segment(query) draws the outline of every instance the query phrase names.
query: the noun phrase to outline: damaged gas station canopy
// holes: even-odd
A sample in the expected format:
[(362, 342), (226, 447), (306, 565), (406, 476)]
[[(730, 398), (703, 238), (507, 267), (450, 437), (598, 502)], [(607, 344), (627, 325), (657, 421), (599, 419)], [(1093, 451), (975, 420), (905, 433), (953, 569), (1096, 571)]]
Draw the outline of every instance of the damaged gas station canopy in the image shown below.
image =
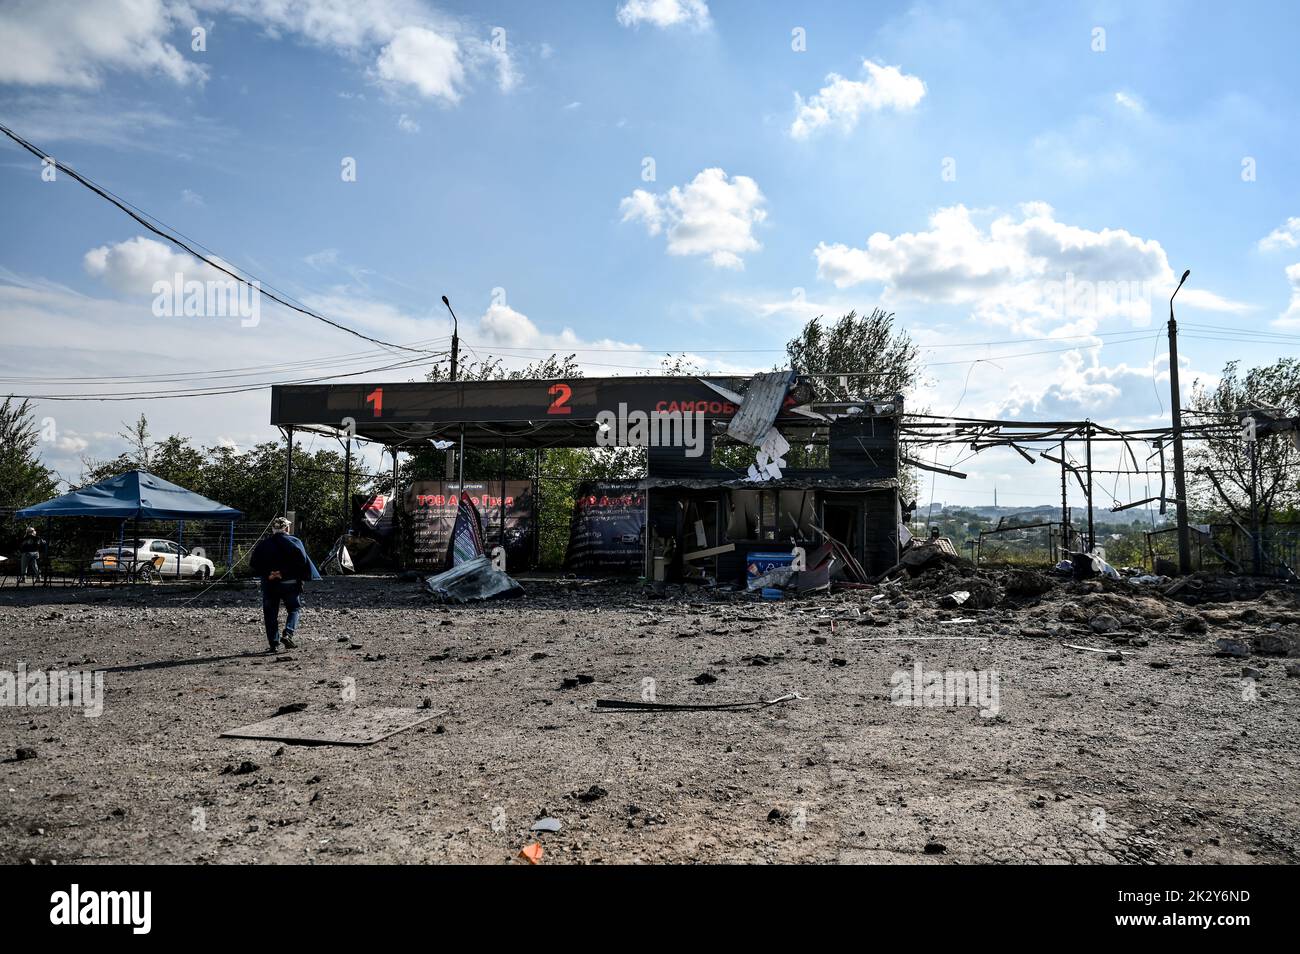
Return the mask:
[[(653, 582), (709, 582), (745, 586), (751, 555), (795, 549), (818, 555), (829, 541), (835, 541), (834, 566), (854, 568), (853, 577), (867, 578), (896, 564), (900, 553), (899, 440), (905, 403), (897, 393), (853, 400), (847, 387), (820, 401), (810, 379), (785, 370), (749, 376), (682, 375), (276, 386), (272, 390), (271, 422), (287, 434), (348, 432), (354, 440), (382, 443), (391, 455), (420, 452), (445, 441), (484, 451), (484, 461), (505, 460), (510, 450), (602, 447), (601, 421), (664, 416), (693, 419), (694, 442), (685, 441), (685, 427), (646, 430), (684, 438), (645, 443), (645, 477), (616, 486), (608, 481), (586, 481), (582, 491), (591, 505), (573, 509), (581, 518), (569, 536), (603, 571), (642, 575)], [(510, 572), (532, 568), (537, 548), (517, 539), (503, 505), (484, 518), (485, 544), (506, 546)], [(479, 583), (497, 582), (489, 570), (467, 571), (458, 567), (451, 577), (430, 578), (430, 594), (440, 599), (483, 598)], [(410, 523), (421, 498), (399, 485), (393, 495), (393, 524)], [(509, 500), (513, 487), (503, 470), (497, 477), (479, 475), (485, 495)], [(528, 486), (529, 526), (542, 522), (539, 470)], [(753, 464), (719, 451), (727, 446), (753, 448)], [(794, 455), (791, 446), (818, 448), (819, 453)], [(818, 573), (820, 564), (810, 561), (808, 573)], [(440, 558), (427, 568), (442, 569)]]

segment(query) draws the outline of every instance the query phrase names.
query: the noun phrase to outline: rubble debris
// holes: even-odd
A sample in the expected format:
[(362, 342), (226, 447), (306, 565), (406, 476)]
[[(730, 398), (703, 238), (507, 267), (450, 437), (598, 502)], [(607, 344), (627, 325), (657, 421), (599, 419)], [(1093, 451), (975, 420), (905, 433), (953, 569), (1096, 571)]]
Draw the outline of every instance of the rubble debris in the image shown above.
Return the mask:
[(444, 602), (461, 603), (498, 598), (523, 596), (523, 589), (515, 580), (502, 571), (496, 569), (488, 556), (481, 555), (460, 563), (448, 570), (424, 579), (424, 589), (428, 594)]
[(941, 563), (947, 563), (972, 566), (969, 562), (960, 557), (950, 539), (946, 537), (937, 537), (920, 543), (914, 543), (904, 551), (898, 562), (882, 573), (877, 575), (874, 582), (880, 582), (903, 570), (907, 571), (910, 576), (915, 576)]
[(596, 709), (650, 711), (716, 711), (764, 708), (791, 701), (803, 701), (804, 697), (797, 692), (793, 692), (768, 700), (756, 700), (728, 703), (700, 704), (686, 704), (600, 699), (596, 700)]
[(251, 739), (309, 745), (367, 746), (428, 721), (441, 713), (429, 710), (400, 707), (366, 707), (351, 705), (343, 707), (324, 707), (313, 710), (294, 711), (220, 733), (222, 738)]
[(1104, 648), (1092, 647), (1074, 644), (1061, 644), (1066, 648), (1082, 651), (1107, 654), (1108, 658), (1112, 656), (1118, 656), (1121, 658), (1126, 655), (1136, 655), (1133, 653), (1120, 651)]
[(1216, 656), (1236, 658), (1247, 658), (1251, 655), (1249, 646), (1241, 640), (1233, 638), (1220, 638), (1215, 641)]
[(940, 608), (949, 609), (956, 609), (965, 603), (971, 596), (970, 592), (965, 590), (961, 590), (943, 596), (939, 599), (938, 604)]
[(1024, 598), (1041, 597), (1053, 589), (1055, 584), (1050, 578), (1041, 573), (1030, 570), (1018, 569), (1012, 569), (1005, 574), (1003, 582), (1003, 590), (1009, 597)]
[(1095, 633), (1104, 634), (1112, 632), (1119, 628), (1120, 624), (1113, 616), (1106, 614), (1099, 614), (1088, 621), (1088, 625)]
[(538, 841), (523, 847), (519, 852), (518, 857), (523, 859), (531, 865), (535, 865), (541, 862), (544, 852), (542, 845)]
[(1295, 636), (1278, 631), (1269, 631), (1257, 634), (1253, 640), (1254, 651), (1260, 655), (1287, 656), (1300, 655), (1300, 646)]

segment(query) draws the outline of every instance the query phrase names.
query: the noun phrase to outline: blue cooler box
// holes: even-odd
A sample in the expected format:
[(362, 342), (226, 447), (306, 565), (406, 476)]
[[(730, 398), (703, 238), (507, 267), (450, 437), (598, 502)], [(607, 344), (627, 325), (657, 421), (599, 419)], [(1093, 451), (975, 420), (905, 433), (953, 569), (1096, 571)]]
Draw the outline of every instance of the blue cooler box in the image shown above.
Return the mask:
[(788, 567), (793, 563), (793, 554), (789, 552), (752, 552), (748, 554), (746, 568), (746, 582), (750, 582), (775, 568)]

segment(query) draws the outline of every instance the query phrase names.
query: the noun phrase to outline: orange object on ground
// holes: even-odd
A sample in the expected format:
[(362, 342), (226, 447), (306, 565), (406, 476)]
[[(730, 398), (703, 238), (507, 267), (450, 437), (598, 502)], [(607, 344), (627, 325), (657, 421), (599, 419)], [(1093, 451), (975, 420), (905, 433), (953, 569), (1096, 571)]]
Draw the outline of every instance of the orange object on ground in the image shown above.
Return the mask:
[(521, 849), (518, 856), (525, 859), (531, 864), (536, 864), (540, 863), (543, 853), (542, 844), (535, 842)]

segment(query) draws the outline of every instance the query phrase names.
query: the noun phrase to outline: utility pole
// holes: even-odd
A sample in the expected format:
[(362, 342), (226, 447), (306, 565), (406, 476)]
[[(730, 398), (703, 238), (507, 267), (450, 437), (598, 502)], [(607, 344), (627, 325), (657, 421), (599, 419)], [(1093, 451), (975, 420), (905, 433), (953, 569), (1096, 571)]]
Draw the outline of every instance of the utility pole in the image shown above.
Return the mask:
[(1095, 534), (1093, 500), (1092, 440), (1093, 430), (1090, 419), (1086, 423), (1085, 437), (1086, 455), (1087, 483), (1088, 529), (1088, 553), (1095, 549)]
[(1170, 314), (1168, 324), (1169, 356), (1171, 398), (1174, 478), (1176, 501), (1177, 538), (1179, 558), (1179, 572), (1184, 575), (1191, 572), (1190, 538), (1188, 524), (1187, 501), (1181, 414), (1181, 395), (1179, 383), (1179, 368), (1177, 346), (1177, 331), (1173, 302), (1174, 298), (1190, 274), (1190, 270), (1185, 270), (1170, 300)]
[(292, 478), (292, 465), (293, 437), (294, 427), (290, 425), (285, 428), (286, 434), (286, 447), (285, 478), (282, 513), (287, 516), (290, 509), (290, 502)]
[(1063, 548), (1070, 549), (1068, 500), (1067, 495), (1067, 472), (1065, 452), (1065, 442), (1063, 439), (1060, 444), (1061, 470), (1061, 522), (1062, 528), (1061, 535)]
[(458, 350), (459, 343), (458, 338), (458, 321), (456, 316), (450, 305), (448, 297), (443, 294), (442, 301), (453, 318), (453, 330), (450, 360), (450, 381), (455, 382), (457, 378)]
[(346, 438), (345, 449), (344, 488), (343, 498), (344, 514), (346, 533), (351, 534), (352, 530), (351, 516), (352, 512), (350, 499), (351, 495), (351, 437), (350, 432)]
[(1259, 445), (1252, 432), (1247, 442), (1247, 450), (1250, 460), (1250, 517), (1253, 573), (1258, 577), (1263, 571), (1263, 555), (1258, 500), (1258, 490), (1259, 474), (1258, 453)]
[[(450, 359), (450, 382), (455, 383), (457, 379), (459, 342), (458, 335), (458, 320), (451, 306), (447, 295), (442, 295), (442, 301), (453, 318), (453, 330)], [(445, 478), (450, 481), (456, 474), (456, 469), (459, 457), (461, 491), (463, 491), (463, 460), (464, 426), (462, 422), (460, 430), (460, 440), (459, 455), (456, 449), (448, 452)]]
[(1063, 439), (1060, 444), (1061, 466), (1061, 518), (1063, 527), (1068, 525), (1067, 470), (1065, 452), (1065, 442)]

